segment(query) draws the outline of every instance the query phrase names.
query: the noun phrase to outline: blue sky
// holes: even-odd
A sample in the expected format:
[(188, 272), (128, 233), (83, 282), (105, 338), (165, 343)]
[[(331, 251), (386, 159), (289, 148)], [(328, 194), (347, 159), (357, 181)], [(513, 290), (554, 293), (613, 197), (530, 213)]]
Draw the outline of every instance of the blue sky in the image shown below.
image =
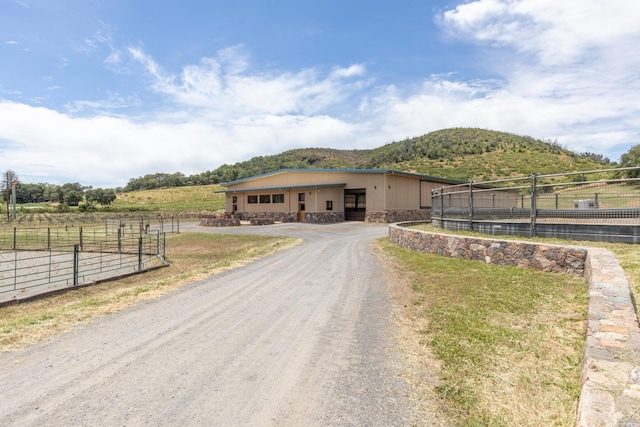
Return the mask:
[(141, 0), (0, 0), (0, 170), (12, 169), (26, 182), (79, 183), (96, 187), (124, 186), (130, 178), (157, 172), (194, 174), (258, 156), (304, 147), (355, 149), (371, 148), (448, 127), (476, 127), (511, 132), (556, 142), (576, 152), (594, 152), (616, 160), (640, 139), (640, 2), (629, 0), (603, 0), (349, 1), (196, 1), (164, 2)]

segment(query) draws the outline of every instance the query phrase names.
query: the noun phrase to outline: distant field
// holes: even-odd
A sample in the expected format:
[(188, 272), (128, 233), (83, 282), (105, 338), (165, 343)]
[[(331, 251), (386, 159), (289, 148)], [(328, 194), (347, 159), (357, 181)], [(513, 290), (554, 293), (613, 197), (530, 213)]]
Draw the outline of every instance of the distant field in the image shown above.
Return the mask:
[(101, 224), (108, 218), (138, 217), (175, 216), (182, 218), (189, 217), (197, 218), (203, 213), (219, 211), (225, 209), (225, 195), (215, 192), (223, 187), (216, 185), (204, 185), (202, 186), (188, 186), (136, 191), (118, 194), (116, 200), (109, 206), (96, 206), (96, 210), (84, 211), (79, 207), (72, 207), (60, 212), (58, 204), (43, 203), (17, 204), (17, 219), (7, 222), (6, 214), (2, 211), (0, 215), (0, 226), (21, 227), (52, 227), (70, 225), (76, 226)]
[(145, 208), (156, 211), (216, 211), (225, 208), (225, 198), (224, 194), (214, 192), (223, 188), (218, 185), (206, 185), (204, 186), (190, 186), (136, 191), (118, 194), (117, 198), (112, 204), (113, 210), (127, 210), (138, 207)]

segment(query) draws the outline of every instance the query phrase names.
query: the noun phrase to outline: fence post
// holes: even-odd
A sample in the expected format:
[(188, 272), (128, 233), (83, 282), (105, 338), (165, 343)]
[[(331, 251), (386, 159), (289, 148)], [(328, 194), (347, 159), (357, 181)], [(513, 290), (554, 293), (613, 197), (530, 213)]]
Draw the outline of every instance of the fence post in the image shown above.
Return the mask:
[(51, 230), (49, 226), (47, 229), (47, 249), (50, 250), (51, 248)]
[(143, 238), (141, 237), (139, 237), (138, 246), (138, 271), (142, 271), (142, 258)]
[(80, 250), (84, 250), (83, 239), (83, 228), (82, 225), (79, 229), (79, 238)]
[(77, 286), (78, 285), (79, 265), (79, 244), (74, 244), (73, 261), (73, 286)]
[(469, 181), (469, 230), (473, 232), (473, 181)]
[(443, 185), (441, 186), (440, 195), (440, 220), (441, 228), (445, 229), (444, 228), (444, 190), (445, 186)]
[(14, 289), (12, 290), (16, 291), (17, 289), (17, 277), (18, 259), (18, 252), (14, 252), (14, 264), (13, 262), (14, 270)]
[(531, 198), (530, 217), (531, 221), (530, 230), (531, 237), (536, 237), (536, 221), (537, 207), (536, 202), (537, 194), (537, 190), (536, 186), (537, 182), (537, 174), (530, 174), (531, 182)]
[(13, 249), (16, 250), (17, 248), (17, 229), (15, 226), (13, 229)]
[(122, 251), (122, 228), (120, 227), (118, 228), (117, 243), (118, 253), (121, 253)]

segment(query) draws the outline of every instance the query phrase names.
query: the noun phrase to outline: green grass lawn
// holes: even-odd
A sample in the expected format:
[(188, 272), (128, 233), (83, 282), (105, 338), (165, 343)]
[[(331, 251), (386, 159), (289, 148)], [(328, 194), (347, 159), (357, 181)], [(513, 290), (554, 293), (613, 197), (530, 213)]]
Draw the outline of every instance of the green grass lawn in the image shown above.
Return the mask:
[(440, 410), (452, 425), (479, 426), (568, 426), (574, 424), (579, 395), (588, 299), (584, 279), (515, 267), (506, 267), (419, 253), (397, 247), (385, 241), (381, 243), (385, 252), (395, 260), (394, 278), (411, 286), (412, 294), (405, 303), (404, 315), (414, 330), (413, 339), (416, 344), (409, 353), (423, 354), (411, 370), (418, 373), (422, 368), (419, 363), (432, 364), (435, 357), (440, 368), (437, 373), (439, 379), (427, 388), (419, 380), (413, 385), (421, 401), (434, 392)]

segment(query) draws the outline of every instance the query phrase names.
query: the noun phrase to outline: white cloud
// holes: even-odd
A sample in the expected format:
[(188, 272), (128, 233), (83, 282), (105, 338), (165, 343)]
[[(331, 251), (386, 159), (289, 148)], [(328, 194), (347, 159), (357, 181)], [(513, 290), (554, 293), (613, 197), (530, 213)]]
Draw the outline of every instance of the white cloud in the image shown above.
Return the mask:
[(499, 46), (510, 46), (519, 52), (535, 54), (542, 65), (569, 64), (583, 59), (584, 55), (597, 55), (611, 48), (634, 47), (632, 42), (640, 33), (640, 28), (637, 24), (640, 19), (640, 3), (623, 0), (613, 0), (605, 2), (596, 0), (478, 0), (460, 5), (444, 13), (439, 20), (450, 32), (482, 42), (492, 43)]
[(131, 178), (154, 172), (181, 172), (188, 175), (214, 169), (222, 164), (245, 160), (256, 155), (274, 154), (282, 151), (283, 147), (328, 146), (335, 142), (347, 139), (354, 131), (351, 125), (327, 116), (312, 117), (277, 115), (248, 116), (222, 123), (210, 123), (205, 120), (196, 119), (173, 123), (158, 118), (138, 123), (126, 118), (101, 116), (90, 118), (77, 118), (47, 109), (9, 102), (0, 102), (0, 114), (11, 126), (3, 127), (0, 133), (0, 156), (5, 159), (4, 166), (17, 171), (23, 179), (33, 182), (63, 183), (72, 180), (88, 185), (111, 187), (122, 186)]
[(345, 68), (341, 68), (339, 67), (333, 70), (332, 76), (336, 78), (340, 78), (359, 77), (364, 75), (366, 71), (364, 66), (361, 64), (355, 64)]
[(134, 96), (125, 97), (117, 93), (109, 93), (107, 99), (98, 101), (80, 100), (74, 101), (64, 105), (68, 114), (75, 114), (83, 112), (89, 112), (94, 115), (115, 116), (114, 111), (116, 111), (134, 106), (139, 106), (141, 101)]
[(294, 72), (251, 72), (247, 57), (240, 46), (220, 51), (216, 57), (202, 59), (199, 65), (186, 65), (180, 74), (174, 75), (166, 71), (139, 47), (130, 47), (128, 50), (132, 57), (143, 66), (152, 81), (152, 86), (155, 91), (169, 96), (182, 106), (206, 109), (208, 114), (221, 115), (228, 117), (240, 117), (246, 114), (316, 114), (341, 102), (362, 86), (365, 82), (358, 80), (345, 82), (346, 79), (361, 77), (366, 73), (363, 65), (356, 64), (346, 68), (335, 68), (326, 77), (313, 68)]

